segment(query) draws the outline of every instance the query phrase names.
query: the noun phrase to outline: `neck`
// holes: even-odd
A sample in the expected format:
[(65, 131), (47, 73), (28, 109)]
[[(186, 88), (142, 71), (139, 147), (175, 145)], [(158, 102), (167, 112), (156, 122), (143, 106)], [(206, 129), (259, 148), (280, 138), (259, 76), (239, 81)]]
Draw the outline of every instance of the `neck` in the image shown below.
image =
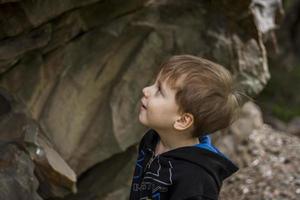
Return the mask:
[(162, 131), (156, 132), (160, 135), (160, 139), (156, 147), (156, 154), (160, 154), (174, 149), (186, 146), (191, 146), (195, 145), (199, 143), (199, 139), (191, 136), (191, 134), (187, 132), (180, 132), (168, 131), (170, 132)]

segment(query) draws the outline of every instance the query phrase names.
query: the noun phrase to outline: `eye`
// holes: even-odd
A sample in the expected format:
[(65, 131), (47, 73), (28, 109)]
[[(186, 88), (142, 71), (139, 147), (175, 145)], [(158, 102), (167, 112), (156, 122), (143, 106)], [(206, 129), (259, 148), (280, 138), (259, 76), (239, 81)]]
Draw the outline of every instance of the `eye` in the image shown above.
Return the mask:
[(160, 92), (161, 89), (160, 86), (157, 86), (157, 88), (156, 92)]
[(155, 92), (162, 94), (161, 90), (161, 86), (159, 85), (157, 85), (157, 91)]

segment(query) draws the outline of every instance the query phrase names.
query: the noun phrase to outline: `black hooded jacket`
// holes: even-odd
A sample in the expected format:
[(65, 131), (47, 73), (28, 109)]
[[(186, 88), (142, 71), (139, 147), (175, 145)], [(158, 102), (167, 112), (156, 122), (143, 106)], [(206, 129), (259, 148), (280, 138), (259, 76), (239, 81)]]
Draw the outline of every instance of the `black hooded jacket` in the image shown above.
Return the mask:
[(145, 200), (149, 199), (156, 200), (217, 200), (222, 183), (223, 180), (231, 175), (238, 170), (237, 166), (234, 164), (220, 152), (214, 152), (204, 148), (200, 148), (196, 145), (194, 146), (182, 147), (168, 151), (159, 155), (155, 156), (155, 148), (160, 136), (153, 130), (151, 128), (144, 136), (141, 141), (139, 147), (139, 152), (131, 187), (130, 200)]

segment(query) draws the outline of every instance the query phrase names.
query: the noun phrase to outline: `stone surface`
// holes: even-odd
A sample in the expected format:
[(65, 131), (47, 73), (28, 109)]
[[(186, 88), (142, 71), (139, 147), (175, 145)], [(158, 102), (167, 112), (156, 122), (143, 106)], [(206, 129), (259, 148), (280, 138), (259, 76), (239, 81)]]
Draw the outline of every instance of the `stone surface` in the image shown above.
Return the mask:
[(57, 18), (51, 22), (52, 28), (51, 40), (49, 42), (45, 48), (43, 48), (43, 53), (45, 54), (57, 48), (62, 47), (69, 41), (81, 34), (82, 34), (87, 31), (85, 27), (87, 27), (86, 26), (82, 20), (78, 12), (74, 11)]
[[(256, 98), (256, 100), (266, 115), (271, 115), (287, 123), (300, 115), (300, 92), (296, 92), (300, 90), (300, 56), (300, 42), (300, 1), (298, 0), (291, 0), (289, 1), (283, 1), (285, 11), (285, 15), (283, 19), (279, 19), (275, 20), (280, 24), (280, 28), (276, 30), (276, 34), (273, 40), (275, 40), (276, 47), (269, 41), (266, 46), (268, 50), (268, 54), (270, 70), (272, 77), (264, 91)], [(280, 51), (274, 51), (276, 48)]]
[[(249, 113), (249, 115), (243, 115), (239, 120), (235, 122), (230, 130), (231, 137), (236, 139), (238, 138), (243, 140), (237, 143), (237, 140), (231, 140), (238, 146), (235, 146), (236, 152), (219, 144), (225, 152), (239, 164), (241, 168), (238, 172), (224, 182), (221, 194), (220, 199), (225, 200), (239, 199), (240, 200), (255, 200), (259, 199), (270, 200), (294, 200), (299, 199), (300, 195), (300, 170), (299, 166), (300, 162), (300, 147), (299, 149), (300, 139), (283, 132), (279, 132), (273, 129), (269, 126), (260, 122), (255, 122), (255, 120), (261, 121), (258, 116), (254, 117), (253, 113), (260, 113), (255, 106), (247, 103), (244, 108), (243, 113)], [(243, 120), (248, 120), (249, 124), (245, 124)], [(219, 142), (223, 143), (223, 139)], [(253, 112), (251, 115), (249, 111)]]
[[(115, 78), (116, 74), (120, 73), (121, 67), (121, 63), (128, 59), (128, 55), (134, 48), (121, 48), (121, 45), (127, 46), (122, 42), (126, 42), (126, 36), (120, 41), (112, 42), (115, 38), (99, 30), (95, 30), (79, 40), (67, 46), (64, 52), (63, 60), (58, 61), (62, 67), (71, 66), (61, 74), (60, 80), (55, 87), (55, 92), (52, 97), (47, 109), (41, 114), (40, 119), (45, 126), (47, 131), (50, 135), (59, 151), (68, 161), (78, 174), (98, 162), (107, 158), (113, 154), (118, 152), (120, 148), (112, 131), (112, 125), (110, 119), (111, 114), (108, 104), (108, 99), (111, 86)], [(67, 147), (61, 142), (63, 139), (68, 141)], [(55, 115), (62, 110), (68, 110), (68, 112), (61, 112), (59, 117)], [(94, 41), (94, 37), (101, 37), (103, 40)], [(105, 44), (109, 40), (113, 43), (109, 47)], [(69, 122), (61, 124), (67, 118)], [(140, 38), (144, 37), (141, 30)], [(134, 47), (135, 42), (128, 40), (128, 42), (132, 42)], [(137, 36), (136, 43), (140, 40)], [(85, 70), (87, 66), (90, 70)]]
[(300, 137), (300, 117), (296, 117), (290, 121), (287, 126), (287, 132), (288, 132), (299, 137)]
[(0, 0), (0, 4), (9, 3), (13, 2), (17, 2), (21, 0)]
[(275, 117), (268, 115), (264, 115), (264, 121), (265, 123), (270, 125), (270, 126), (276, 130), (277, 130), (285, 132), (285, 131), (290, 132), (287, 129), (287, 123), (286, 123)]
[(255, 18), (255, 22), (259, 31), (264, 34), (276, 29), (277, 27), (276, 20), (276, 15), (280, 10), (283, 15), (283, 9), (281, 0), (252, 0), (251, 2), (250, 9)]
[(144, 4), (144, 0), (128, 0), (125, 2), (121, 0), (112, 0), (108, 1), (100, 1), (97, 3), (87, 6), (84, 7), (79, 10), (79, 12), (83, 20), (87, 27), (85, 28), (89, 29), (98, 26), (102, 26), (106, 25), (119, 18), (122, 18), (141, 9)]
[[(69, 195), (63, 199), (67, 200), (94, 200), (98, 199), (113, 200), (127, 200), (129, 197), (129, 192), (131, 184), (131, 180), (133, 172), (136, 159), (136, 155), (137, 147), (131, 147), (121, 154), (117, 154), (108, 159), (101, 163), (94, 166), (89, 170), (83, 174), (78, 183), (78, 190), (77, 194)], [(54, 198), (52, 200), (60, 200)]]
[[(1, 98), (0, 132), (0, 151), (5, 150), (7, 146), (12, 146), (12, 151), (8, 150), (9, 154), (7, 155), (2, 154), (1, 159), (4, 158), (2, 163), (10, 162), (9, 166), (4, 165), (0, 165), (0, 170), (3, 177), (1, 181), (6, 182), (4, 187), (8, 187), (7, 192), (0, 193), (0, 195), (11, 195), (15, 183), (10, 180), (10, 174), (16, 181), (20, 178), (25, 179), (35, 180), (35, 175), (39, 182), (39, 184), (31, 182), (29, 183), (23, 182), (19, 185), (22, 187), (20, 191), (16, 188), (18, 195), (16, 196), (24, 196), (24, 199), (36, 198), (35, 195), (38, 186), (39, 195), (45, 198), (54, 197), (62, 197), (71, 192), (76, 192), (76, 186), (75, 184), (77, 180), (76, 175), (74, 172), (54, 149), (51, 143), (37, 123), (29, 117), (24, 112), (17, 112), (17, 100), (12, 96), (2, 90), (0, 94)], [(32, 173), (23, 173), (22, 169), (19, 169), (19, 164), (16, 160), (15, 162), (16, 156), (15, 154), (24, 154), (31, 160), (24, 163)], [(11, 171), (7, 172), (6, 167), (12, 168)], [(31, 192), (29, 194), (22, 189), (23, 188)], [(25, 162), (23, 156), (20, 160)], [(19, 107), (23, 107), (22, 106), (19, 102)], [(14, 148), (18, 148), (17, 152)], [(13, 161), (9, 162), (9, 159), (13, 160)], [(12, 198), (4, 198), (7, 199), (14, 199)], [(27, 187), (32, 189), (26, 189)]]
[(5, 61), (0, 60), (0, 74), (7, 72), (12, 67), (18, 63), (19, 59), (20, 58), (12, 58), (14, 59), (4, 60)]
[(31, 32), (14, 38), (10, 38), (0, 41), (0, 60), (5, 60), (17, 57), (28, 51), (43, 47), (49, 42), (50, 38), (51, 30), (51, 26), (47, 25), (39, 28)]
[[(23, 32), (32, 28), (32, 26), (28, 20), (24, 12), (18, 3), (11, 3), (1, 5), (1, 2), (4, 2), (2, 1), (0, 1), (0, 40), (6, 37), (8, 37), (15, 36)], [(7, 1), (5, 2), (5, 3), (9, 2)]]
[(28, 155), (24, 151), (14, 144), (4, 143), (1, 140), (0, 149), (1, 156), (0, 161), (1, 165), (0, 166), (0, 186), (1, 190), (0, 195), (0, 199), (11, 200), (43, 200), (37, 193), (38, 186), (38, 182), (34, 174), (34, 165), (32, 161)]
[[(35, 124), (31, 124), (26, 126), (25, 138), (24, 139), (27, 145), (26, 148), (29, 152), (31, 157), (35, 164), (35, 172), (38, 178), (40, 183), (39, 192), (43, 198), (56, 197), (63, 197), (71, 192), (75, 193), (77, 190), (76, 185), (77, 177), (73, 170), (68, 165), (54, 149), (52, 145), (45, 136), (42, 135), (45, 133), (40, 133), (41, 130)], [(36, 135), (33, 137), (29, 137), (33, 135), (32, 134)]]
[[(43, 64), (43, 59), (41, 54), (37, 52), (26, 53), (28, 54), (21, 58), (14, 68), (19, 70), (9, 70), (5, 73), (6, 79), (0, 79), (1, 85), (20, 98), (20, 100), (24, 102), (28, 108), (28, 109), (33, 111), (41, 109), (38, 103), (43, 100), (43, 95), (41, 95), (41, 91), (47, 94), (48, 88), (52, 86), (51, 82), (50, 82), (52, 74), (60, 73), (59, 68), (54, 67), (51, 69), (56, 70), (51, 73), (44, 69)], [(30, 75), (34, 73), (34, 76)], [(10, 84), (13, 82), (15, 84)]]
[(33, 24), (35, 27), (40, 25), (45, 22), (50, 20), (58, 16), (67, 11), (83, 6), (102, 0), (67, 0), (62, 1), (58, 0), (23, 0), (25, 1), (21, 1), (21, 5), (29, 20), (31, 24)]

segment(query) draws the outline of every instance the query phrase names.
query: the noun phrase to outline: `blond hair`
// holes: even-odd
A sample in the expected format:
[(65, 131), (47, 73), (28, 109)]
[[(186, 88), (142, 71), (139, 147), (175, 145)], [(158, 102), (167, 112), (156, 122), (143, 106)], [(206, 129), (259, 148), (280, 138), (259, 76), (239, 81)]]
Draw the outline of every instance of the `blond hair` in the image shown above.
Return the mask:
[(194, 127), (193, 136), (199, 136), (214, 132), (227, 127), (236, 119), (237, 115), (236, 115), (241, 105), (241, 92), (235, 89), (233, 79), (229, 71), (222, 66), (211, 61), (198, 57), (190, 55), (177, 55), (170, 58), (164, 62), (158, 76), (161, 81), (166, 80), (170, 87), (176, 90), (176, 94), (175, 98), (180, 110), (179, 111), (183, 113), (191, 113), (194, 117)]

